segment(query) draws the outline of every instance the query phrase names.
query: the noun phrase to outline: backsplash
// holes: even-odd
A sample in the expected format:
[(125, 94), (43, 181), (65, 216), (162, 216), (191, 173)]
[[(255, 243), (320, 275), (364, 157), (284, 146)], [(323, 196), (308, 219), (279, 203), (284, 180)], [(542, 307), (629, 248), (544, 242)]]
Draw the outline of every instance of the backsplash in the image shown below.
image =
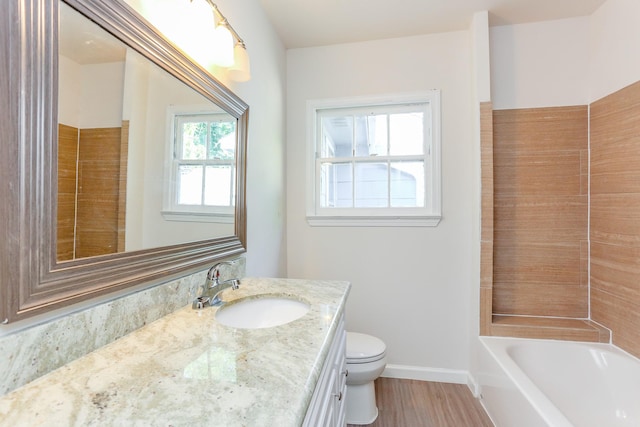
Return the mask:
[[(0, 338), (0, 353), (4, 361), (0, 366), (0, 396), (10, 392), (35, 379), (126, 335), (135, 330), (191, 303), (198, 288), (204, 281), (207, 270), (199, 272), (92, 307), (32, 327)], [(222, 272), (225, 277), (244, 277), (246, 261), (242, 256), (234, 266), (224, 266)]]

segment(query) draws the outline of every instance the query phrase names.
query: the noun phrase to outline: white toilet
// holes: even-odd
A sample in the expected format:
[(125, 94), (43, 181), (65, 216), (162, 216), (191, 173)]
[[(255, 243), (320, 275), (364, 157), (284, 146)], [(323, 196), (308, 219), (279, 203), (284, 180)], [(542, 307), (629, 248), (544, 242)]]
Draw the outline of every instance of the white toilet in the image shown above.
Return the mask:
[(378, 410), (376, 405), (374, 380), (378, 378), (384, 370), (386, 365), (386, 345), (382, 340), (369, 335), (347, 331), (346, 346), (346, 360), (348, 375), (346, 379), (347, 389), (345, 405), (346, 405), (346, 424), (364, 425), (373, 423), (378, 415)]

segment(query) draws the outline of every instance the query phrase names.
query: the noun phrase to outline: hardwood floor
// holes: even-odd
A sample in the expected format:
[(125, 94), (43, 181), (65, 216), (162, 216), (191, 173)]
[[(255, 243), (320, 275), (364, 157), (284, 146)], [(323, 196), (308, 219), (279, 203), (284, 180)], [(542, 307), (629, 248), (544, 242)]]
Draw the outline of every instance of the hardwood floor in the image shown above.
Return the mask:
[(466, 385), (409, 380), (386, 378), (378, 378), (375, 383), (377, 404), (379, 412), (378, 418), (370, 427), (493, 427), (493, 424), (481, 406), (478, 400), (474, 398), (471, 392)]

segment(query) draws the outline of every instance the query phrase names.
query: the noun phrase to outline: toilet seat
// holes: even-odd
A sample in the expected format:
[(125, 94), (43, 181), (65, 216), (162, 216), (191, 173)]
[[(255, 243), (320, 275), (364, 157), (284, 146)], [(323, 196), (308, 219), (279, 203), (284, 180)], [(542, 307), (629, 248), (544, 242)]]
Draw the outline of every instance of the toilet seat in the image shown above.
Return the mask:
[(374, 362), (384, 358), (386, 350), (386, 346), (383, 341), (375, 337), (366, 334), (351, 332), (347, 332), (346, 347), (346, 360), (347, 364), (358, 364)]

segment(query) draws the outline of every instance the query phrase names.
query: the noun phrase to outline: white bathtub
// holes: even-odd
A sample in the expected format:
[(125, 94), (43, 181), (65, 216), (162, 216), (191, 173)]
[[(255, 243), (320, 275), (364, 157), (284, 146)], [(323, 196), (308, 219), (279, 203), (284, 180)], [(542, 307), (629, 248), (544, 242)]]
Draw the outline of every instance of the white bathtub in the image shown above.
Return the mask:
[(478, 381), (482, 403), (497, 427), (535, 427), (542, 426), (565, 427), (597, 427), (640, 426), (640, 361), (617, 348), (607, 344), (583, 343), (559, 341), (490, 337), (481, 337)]

